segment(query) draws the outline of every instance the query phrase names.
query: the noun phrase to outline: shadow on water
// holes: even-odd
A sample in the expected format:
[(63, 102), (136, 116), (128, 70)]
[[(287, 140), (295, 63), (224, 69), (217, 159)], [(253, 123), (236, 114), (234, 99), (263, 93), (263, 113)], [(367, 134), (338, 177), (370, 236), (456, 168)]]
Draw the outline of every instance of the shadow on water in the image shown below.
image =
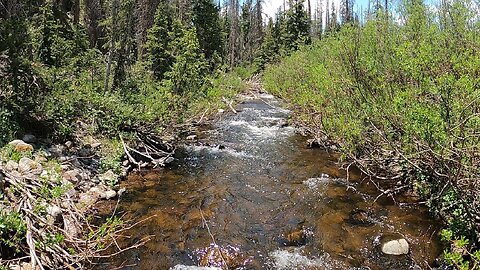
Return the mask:
[[(417, 207), (400, 207), (383, 198), (374, 203), (378, 193), (368, 180), (363, 180), (358, 172), (352, 171), (347, 184), (345, 171), (338, 168), (338, 156), (316, 149), (306, 149), (304, 138), (296, 134), (294, 129), (285, 125), (288, 111), (281, 109), (273, 97), (264, 95), (262, 100), (252, 98), (240, 105), (238, 114), (229, 116), (199, 134), (200, 142), (184, 147), (177, 155), (177, 162), (169, 168), (131, 176), (123, 184), (129, 192), (121, 201), (119, 208), (131, 220), (151, 219), (129, 232), (133, 237), (121, 244), (128, 245), (147, 235), (155, 236), (145, 246), (131, 250), (106, 262), (100, 269), (110, 269), (121, 265), (120, 269), (214, 269), (195, 266), (223, 266), (228, 265), (228, 269), (402, 269), (427, 268), (438, 255), (439, 249), (436, 239), (438, 224), (428, 216), (426, 209)], [(382, 254), (380, 247), (383, 240), (405, 238), (410, 245), (409, 255), (395, 256)]]

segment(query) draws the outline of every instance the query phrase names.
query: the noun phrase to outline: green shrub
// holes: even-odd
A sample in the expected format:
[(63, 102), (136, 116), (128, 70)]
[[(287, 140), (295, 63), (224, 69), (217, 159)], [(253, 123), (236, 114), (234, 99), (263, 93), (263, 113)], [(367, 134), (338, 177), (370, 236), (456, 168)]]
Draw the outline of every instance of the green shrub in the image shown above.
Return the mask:
[(15, 134), (18, 129), (18, 127), (16, 123), (13, 119), (14, 114), (13, 113), (13, 112), (7, 109), (0, 107), (0, 146), (2, 146), (10, 141), (14, 138)]
[(18, 249), (21, 242), (25, 241), (26, 233), (27, 228), (23, 218), (20, 213), (16, 212), (10, 212), (8, 213), (0, 212), (0, 249), (2, 246), (14, 250), (15, 253), (19, 253), (23, 251)]
[[(364, 166), (376, 173), (381, 167), (388, 176), (390, 166), (384, 166), (383, 160), (396, 159), (399, 166), (403, 166), (404, 177), (428, 201), (432, 211), (444, 219), (456, 238), (464, 237), (477, 244), (478, 222), (474, 217), (480, 215), (480, 206), (477, 202), (480, 192), (478, 183), (480, 146), (479, 142), (480, 118), (478, 111), (480, 107), (480, 24), (468, 1), (457, 1), (444, 13), (438, 10), (430, 10), (420, 1), (405, 1), (400, 6), (400, 16), (406, 20), (399, 24), (392, 16), (389, 20), (382, 16), (369, 20), (363, 25), (344, 25), (338, 33), (328, 35), (309, 47), (305, 47), (283, 60), (280, 64), (268, 66), (264, 74), (264, 84), (266, 89), (300, 108), (297, 118), (325, 133), (341, 146), (342, 154), (361, 161)], [(453, 14), (445, 19), (443, 14)]]

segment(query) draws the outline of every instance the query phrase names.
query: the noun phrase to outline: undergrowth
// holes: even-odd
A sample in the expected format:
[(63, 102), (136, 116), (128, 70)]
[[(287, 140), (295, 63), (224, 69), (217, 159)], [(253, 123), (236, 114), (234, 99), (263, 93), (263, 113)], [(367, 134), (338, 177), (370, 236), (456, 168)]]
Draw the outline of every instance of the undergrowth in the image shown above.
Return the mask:
[[(321, 40), (292, 54), (277, 65), (269, 65), (264, 74), (264, 83), (267, 90), (285, 99), (297, 109), (297, 119), (316, 131), (312, 134), (319, 138), (326, 138), (339, 146), (345, 158), (353, 162), (366, 173), (382, 179), (404, 179), (402, 184), (413, 189), (426, 200), (430, 210), (445, 221), (448, 237), (443, 238), (451, 249), (445, 253), (446, 261), (463, 269), (478, 263), (480, 205), (477, 200), (480, 195), (480, 133), (480, 22), (477, 14), (468, 1), (455, 1), (446, 8), (446, 13), (430, 9), (419, 1), (406, 1), (400, 5), (398, 17), (380, 15), (362, 25), (344, 25), (339, 32), (330, 33)], [(454, 248), (460, 244), (462, 249)]]

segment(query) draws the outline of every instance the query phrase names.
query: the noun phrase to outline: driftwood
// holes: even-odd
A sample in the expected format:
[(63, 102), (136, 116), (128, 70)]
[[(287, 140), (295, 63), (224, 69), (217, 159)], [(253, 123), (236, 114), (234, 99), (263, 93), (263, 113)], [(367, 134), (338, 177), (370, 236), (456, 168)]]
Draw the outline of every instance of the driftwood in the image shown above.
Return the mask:
[(128, 162), (135, 168), (139, 169), (149, 167), (153, 168), (160, 167), (164, 166), (172, 161), (175, 150), (174, 146), (167, 142), (166, 142), (156, 135), (152, 134), (141, 133), (137, 132), (136, 135), (136, 141), (135, 146), (132, 147), (127, 144), (121, 136), (120, 137), (124, 151), (127, 157)]

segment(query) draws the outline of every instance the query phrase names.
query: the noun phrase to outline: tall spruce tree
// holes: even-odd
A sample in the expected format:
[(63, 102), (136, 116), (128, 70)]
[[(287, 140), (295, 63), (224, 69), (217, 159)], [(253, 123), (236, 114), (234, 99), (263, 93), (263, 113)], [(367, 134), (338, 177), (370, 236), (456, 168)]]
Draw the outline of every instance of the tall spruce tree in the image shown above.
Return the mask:
[(146, 59), (157, 80), (163, 80), (166, 72), (169, 71), (173, 63), (173, 59), (170, 51), (171, 33), (173, 29), (173, 22), (172, 11), (169, 5), (160, 2), (157, 9), (153, 26), (148, 30), (145, 48), (147, 52)]
[(220, 9), (214, 2), (213, 0), (196, 0), (193, 6), (193, 22), (196, 29), (197, 38), (202, 52), (204, 53), (205, 57), (209, 62), (211, 69), (213, 69), (222, 62), (222, 59), (224, 47), (224, 37), (219, 15)]
[(165, 75), (166, 83), (174, 94), (182, 96), (183, 95), (191, 96), (199, 93), (203, 86), (208, 68), (204, 57), (201, 51), (195, 28), (183, 25), (180, 20), (175, 20), (171, 31), (169, 34), (169, 42), (168, 47), (172, 57), (172, 65), (169, 70)]

